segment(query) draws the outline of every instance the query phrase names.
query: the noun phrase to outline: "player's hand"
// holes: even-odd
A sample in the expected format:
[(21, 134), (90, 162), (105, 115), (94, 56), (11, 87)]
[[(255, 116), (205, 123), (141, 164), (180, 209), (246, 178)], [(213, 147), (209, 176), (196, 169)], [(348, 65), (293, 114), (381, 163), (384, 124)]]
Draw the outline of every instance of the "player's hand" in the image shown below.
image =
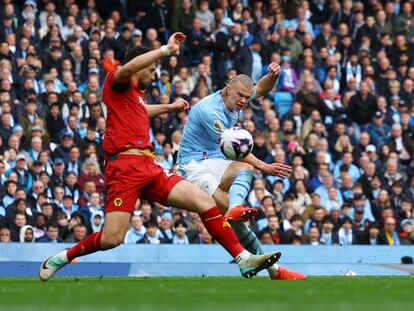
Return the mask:
[(262, 171), (268, 175), (276, 176), (277, 177), (284, 178), (289, 177), (289, 176), (292, 171), (292, 170), (291, 166), (281, 163), (274, 163), (264, 166), (266, 167)]
[(268, 69), (268, 73), (269, 73), (275, 76), (279, 76), (280, 74), (280, 68), (279, 64), (275, 63), (277, 62), (273, 62), (269, 64)]
[(168, 41), (167, 46), (171, 53), (173, 53), (178, 52), (180, 48), (180, 44), (184, 42), (186, 38), (186, 37), (183, 33), (179, 32), (177, 32), (172, 35), (172, 37), (171, 35)]
[(181, 98), (180, 98), (176, 100), (176, 101), (169, 105), (171, 109), (172, 112), (180, 111), (184, 111), (188, 109), (189, 109), (190, 105), (187, 101)]

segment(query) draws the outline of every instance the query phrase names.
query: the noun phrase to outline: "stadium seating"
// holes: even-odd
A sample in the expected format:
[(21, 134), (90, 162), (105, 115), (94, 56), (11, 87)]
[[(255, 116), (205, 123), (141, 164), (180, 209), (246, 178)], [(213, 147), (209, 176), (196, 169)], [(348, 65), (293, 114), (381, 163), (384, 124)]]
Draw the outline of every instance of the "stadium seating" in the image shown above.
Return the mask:
[(294, 100), (293, 95), (289, 92), (276, 92), (274, 95), (274, 104), (278, 114), (279, 118), (281, 118), (288, 112), (292, 105)]

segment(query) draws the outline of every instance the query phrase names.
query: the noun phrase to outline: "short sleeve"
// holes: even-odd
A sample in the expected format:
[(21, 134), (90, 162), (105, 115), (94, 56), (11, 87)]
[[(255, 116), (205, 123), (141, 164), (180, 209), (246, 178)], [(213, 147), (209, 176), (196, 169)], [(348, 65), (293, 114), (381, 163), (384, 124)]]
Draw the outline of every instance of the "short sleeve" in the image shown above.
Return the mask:
[(114, 82), (114, 79), (115, 71), (112, 71), (108, 73), (106, 79), (107, 87), (108, 85), (111, 89), (112, 90), (116, 92), (124, 92), (128, 91), (131, 87), (130, 85), (130, 81), (129, 81), (126, 83), (118, 83)]

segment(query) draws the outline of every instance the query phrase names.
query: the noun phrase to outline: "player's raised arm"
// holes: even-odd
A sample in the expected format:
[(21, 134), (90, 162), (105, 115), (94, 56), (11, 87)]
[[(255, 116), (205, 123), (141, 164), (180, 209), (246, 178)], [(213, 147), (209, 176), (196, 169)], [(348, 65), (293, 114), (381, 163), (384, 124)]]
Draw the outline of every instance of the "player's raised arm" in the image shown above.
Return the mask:
[(262, 161), (256, 157), (251, 153), (248, 155), (243, 159), (241, 161), (245, 162), (252, 165), (255, 168), (267, 174), (268, 175), (276, 176), (281, 178), (285, 178), (289, 176), (291, 172), (292, 171), (291, 166), (281, 163), (276, 163), (268, 164)]
[(272, 62), (268, 67), (268, 73), (259, 80), (255, 87), (255, 90), (256, 98), (262, 97), (272, 90), (276, 83), (280, 75), (280, 66), (276, 62)]
[(114, 76), (114, 82), (119, 83), (117, 84), (127, 83), (134, 74), (152, 64), (164, 56), (167, 56), (171, 54), (179, 51), (180, 45), (186, 38), (184, 34), (180, 32), (176, 32), (169, 39), (167, 45), (161, 46), (160, 48), (138, 56), (134, 58), (117, 70)]
[(147, 112), (149, 118), (152, 118), (161, 114), (179, 111), (183, 111), (188, 109), (190, 105), (187, 101), (181, 98), (179, 98), (173, 103), (169, 104), (149, 105), (145, 105)]

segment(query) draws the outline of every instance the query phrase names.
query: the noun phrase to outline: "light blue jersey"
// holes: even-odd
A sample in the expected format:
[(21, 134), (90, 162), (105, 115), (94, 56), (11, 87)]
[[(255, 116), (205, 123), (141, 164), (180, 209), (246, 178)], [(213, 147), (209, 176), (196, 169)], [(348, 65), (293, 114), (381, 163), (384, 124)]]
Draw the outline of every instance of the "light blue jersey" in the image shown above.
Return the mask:
[(193, 159), (198, 162), (208, 158), (211, 159), (226, 159), (220, 149), (219, 138), (223, 130), (233, 127), (237, 121), (239, 116), (239, 112), (235, 110), (231, 112), (225, 106), (221, 94), (221, 90), (206, 97), (199, 101), (195, 106), (191, 108), (187, 122), (185, 126), (179, 149), (177, 162), (182, 165), (186, 165)]

